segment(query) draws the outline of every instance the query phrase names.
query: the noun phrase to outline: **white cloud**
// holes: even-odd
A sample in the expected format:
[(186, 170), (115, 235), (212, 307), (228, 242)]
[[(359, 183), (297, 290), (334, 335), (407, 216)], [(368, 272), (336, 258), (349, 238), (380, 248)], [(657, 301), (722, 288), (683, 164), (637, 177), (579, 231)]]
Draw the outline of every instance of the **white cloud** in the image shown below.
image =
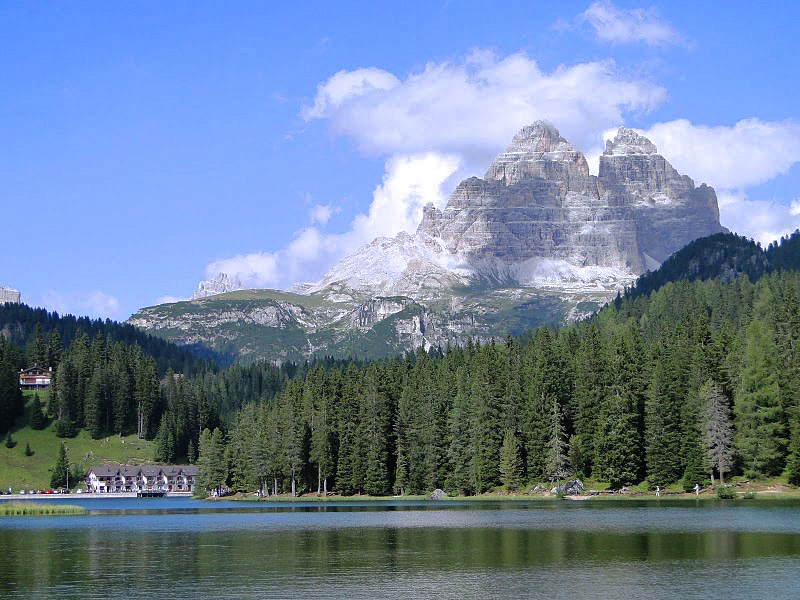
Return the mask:
[(337, 214), (341, 211), (340, 207), (329, 204), (325, 205), (314, 205), (309, 212), (309, 216), (312, 224), (318, 224), (322, 226), (325, 226), (333, 215)]
[(343, 70), (337, 73), (326, 82), (319, 85), (313, 106), (304, 108), (302, 114), (306, 120), (324, 117), (333, 106), (337, 106), (355, 97), (367, 95), (372, 92), (392, 89), (399, 84), (399, 80), (388, 72), (372, 67), (349, 71)]
[(792, 166), (800, 161), (800, 123), (792, 121), (764, 121), (757, 119), (744, 119), (731, 126), (708, 127), (695, 125), (684, 119), (654, 125), (641, 133), (653, 141), (661, 154), (681, 172), (689, 175), (698, 183), (704, 182), (721, 189), (738, 189), (763, 183), (787, 172)]
[(368, 212), (354, 217), (347, 232), (335, 234), (324, 233), (314, 226), (300, 230), (286, 247), (274, 252), (256, 252), (214, 261), (206, 267), (206, 277), (211, 278), (220, 272), (237, 273), (246, 286), (285, 288), (298, 281), (313, 281), (321, 277), (334, 261), (379, 236), (392, 236), (401, 231), (414, 231), (421, 218), (423, 205), (432, 202), (441, 208), (445, 204), (449, 188), (446, 184), (458, 170), (460, 162), (456, 157), (430, 153), (416, 156), (396, 156), (388, 161), (382, 184), (376, 187)]
[(783, 236), (791, 233), (800, 228), (800, 201), (796, 200), (789, 206), (772, 201), (752, 200), (747, 198), (746, 194), (723, 191), (718, 193), (718, 198), (720, 209), (720, 219), (723, 225), (736, 232), (759, 241), (765, 246)]
[[(290, 243), (277, 251), (244, 254), (215, 261), (206, 267), (207, 278), (220, 272), (238, 273), (244, 284), (255, 287), (287, 287), (295, 281), (316, 281), (335, 261), (378, 236), (392, 236), (402, 230), (414, 232), (427, 201), (442, 207), (457, 182), (468, 175), (479, 174), (521, 126), (539, 119), (550, 119), (578, 149), (595, 149), (587, 154), (595, 172), (604, 130), (620, 125), (629, 111), (650, 111), (666, 99), (665, 90), (649, 81), (622, 76), (611, 60), (559, 67), (547, 73), (522, 52), (501, 59), (491, 52), (474, 51), (460, 62), (432, 63), (402, 78), (376, 68), (341, 71), (319, 85), (313, 104), (302, 111), (303, 118), (327, 120), (333, 132), (351, 138), (362, 151), (386, 156), (384, 179), (375, 189), (369, 210), (352, 218), (349, 229), (342, 233), (321, 232), (336, 209), (318, 204), (310, 209), (311, 226), (297, 232)], [(748, 199), (743, 193), (730, 192), (764, 182), (787, 170), (800, 159), (800, 126), (793, 122), (767, 122), (749, 118), (729, 127), (702, 127), (683, 120), (657, 124), (643, 132), (657, 144), (661, 153), (680, 171), (718, 188), (724, 225), (761, 241), (793, 230), (800, 203), (795, 208)]]
[(597, 141), (598, 132), (622, 122), (623, 111), (650, 111), (666, 99), (666, 91), (650, 81), (626, 77), (618, 71), (613, 61), (599, 61), (559, 67), (549, 73), (541, 70), (535, 61), (522, 52), (501, 58), (490, 52), (476, 50), (459, 62), (431, 63), (401, 80), (393, 74), (375, 68), (341, 71), (319, 85), (314, 104), (303, 111), (304, 119), (328, 119), (333, 132), (349, 136), (365, 152), (383, 154), (434, 152), (458, 155), (473, 163), (490, 161), (521, 126), (539, 119), (547, 119), (557, 125), (565, 137), (580, 147), (588, 147)]
[(72, 314), (76, 316), (88, 316), (94, 318), (109, 318), (118, 320), (124, 318), (120, 308), (119, 300), (115, 297), (98, 290), (86, 292), (69, 292), (65, 293), (49, 290), (43, 294), (42, 298), (37, 304), (52, 311), (56, 311), (62, 314)]
[(681, 45), (686, 43), (674, 28), (662, 21), (658, 13), (654, 8), (625, 10), (619, 8), (609, 1), (601, 0), (593, 3), (582, 13), (577, 18), (578, 22), (587, 23), (593, 28), (598, 38), (602, 41), (617, 44), (642, 42), (650, 46)]

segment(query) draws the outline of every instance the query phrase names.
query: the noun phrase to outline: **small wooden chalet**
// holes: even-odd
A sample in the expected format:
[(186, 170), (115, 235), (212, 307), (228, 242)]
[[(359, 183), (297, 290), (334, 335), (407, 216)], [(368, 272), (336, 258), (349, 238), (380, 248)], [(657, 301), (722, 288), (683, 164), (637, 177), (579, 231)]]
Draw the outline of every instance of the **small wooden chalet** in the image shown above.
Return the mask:
[(155, 465), (151, 466), (107, 465), (89, 467), (85, 475), (85, 480), (88, 492), (97, 493), (152, 492), (193, 492), (197, 471), (196, 465)]
[(50, 386), (52, 374), (52, 368), (37, 367), (20, 370), (19, 375), (19, 385), (22, 390), (37, 390), (46, 388)]

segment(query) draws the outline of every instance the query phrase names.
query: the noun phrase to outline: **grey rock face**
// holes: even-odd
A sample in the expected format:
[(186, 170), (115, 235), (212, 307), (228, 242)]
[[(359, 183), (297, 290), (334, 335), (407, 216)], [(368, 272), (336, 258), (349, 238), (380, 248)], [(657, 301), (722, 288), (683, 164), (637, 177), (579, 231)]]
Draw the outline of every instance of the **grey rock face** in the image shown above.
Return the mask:
[(442, 212), (431, 206), (425, 208), (416, 236), (442, 239), (448, 252), (464, 256), (479, 277), (506, 279), (522, 285), (527, 285), (526, 262), (539, 259), (563, 261), (578, 268), (592, 267), (613, 268), (637, 275), (659, 263), (692, 239), (722, 231), (714, 190), (704, 185), (697, 188), (689, 177), (680, 175), (657, 151), (655, 144), (633, 131), (622, 127), (601, 158), (599, 177), (591, 176), (584, 156), (563, 139), (551, 124), (539, 122), (517, 133), (508, 148), (490, 166), (483, 179), (473, 177), (460, 183)]
[(192, 300), (243, 289), (244, 288), (237, 274), (229, 275), (225, 273), (220, 273), (211, 280), (201, 281), (198, 285), (198, 289), (192, 294)]
[(9, 303), (19, 303), (21, 299), (21, 295), (19, 291), (15, 289), (8, 287), (4, 286), (0, 286), (0, 304), (8, 302)]
[(651, 268), (694, 239), (723, 231), (719, 221), (719, 210), (714, 189), (703, 184), (697, 188), (689, 176), (679, 174), (657, 151), (656, 147), (650, 141), (630, 130), (621, 127), (614, 140), (607, 143), (604, 155), (600, 157), (599, 182), (601, 194), (609, 204), (624, 204), (632, 207), (636, 226), (638, 251), (646, 267)]

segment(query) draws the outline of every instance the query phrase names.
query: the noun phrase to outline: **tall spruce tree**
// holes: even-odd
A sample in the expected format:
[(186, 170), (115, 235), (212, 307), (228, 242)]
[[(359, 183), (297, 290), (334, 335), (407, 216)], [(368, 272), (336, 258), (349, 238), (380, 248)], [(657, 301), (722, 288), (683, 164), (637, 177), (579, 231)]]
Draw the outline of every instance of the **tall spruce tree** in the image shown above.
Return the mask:
[(500, 450), (500, 468), (501, 480), (506, 490), (510, 491), (518, 488), (520, 482), (521, 470), (521, 463), (519, 453), (519, 442), (513, 430), (509, 429), (506, 433), (503, 440), (503, 444)]
[(778, 474), (783, 467), (786, 443), (781, 397), (778, 382), (776, 346), (768, 328), (764, 322), (756, 317), (746, 328), (742, 371), (739, 384), (736, 390), (734, 410), (736, 431), (734, 441), (747, 475), (753, 477)]
[(68, 483), (70, 468), (65, 444), (62, 442), (60, 446), (57, 460), (52, 472), (50, 484), (50, 487), (54, 489), (64, 488), (68, 486)]
[(38, 393), (34, 393), (31, 408), (30, 426), (35, 430), (43, 430), (47, 425), (47, 419), (44, 413), (41, 401)]
[(700, 397), (705, 406), (705, 413), (703, 421), (704, 438), (712, 482), (714, 477), (713, 472), (715, 468), (719, 475), (720, 483), (724, 486), (724, 475), (731, 470), (733, 463), (733, 453), (732, 449), (733, 435), (733, 426), (730, 415), (730, 410), (727, 399), (714, 381), (708, 380), (700, 390)]

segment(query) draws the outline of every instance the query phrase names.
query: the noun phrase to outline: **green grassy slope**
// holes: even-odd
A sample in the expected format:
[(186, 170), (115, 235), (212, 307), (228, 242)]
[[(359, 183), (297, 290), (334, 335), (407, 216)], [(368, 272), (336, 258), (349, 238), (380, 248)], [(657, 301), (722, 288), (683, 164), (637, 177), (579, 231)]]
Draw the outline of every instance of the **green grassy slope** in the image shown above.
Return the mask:
[[(34, 430), (28, 426), (32, 400), (32, 393), (26, 392), (26, 412), (24, 417), (18, 419), (11, 435), (17, 446), (9, 449), (0, 441), (0, 489), (5, 490), (10, 486), (15, 493), (20, 489), (44, 489), (49, 488), (52, 469), (56, 462), (61, 441), (66, 443), (68, 456), (71, 463), (76, 463), (84, 468), (94, 464), (113, 463), (140, 464), (151, 463), (153, 455), (153, 442), (137, 439), (136, 435), (121, 437), (115, 435), (97, 440), (92, 440), (84, 430), (76, 438), (62, 439), (56, 437), (54, 422), (42, 431)], [(30, 445), (33, 455), (29, 457), (25, 455), (26, 444)], [(40, 398), (46, 403), (46, 392), (40, 392)]]

